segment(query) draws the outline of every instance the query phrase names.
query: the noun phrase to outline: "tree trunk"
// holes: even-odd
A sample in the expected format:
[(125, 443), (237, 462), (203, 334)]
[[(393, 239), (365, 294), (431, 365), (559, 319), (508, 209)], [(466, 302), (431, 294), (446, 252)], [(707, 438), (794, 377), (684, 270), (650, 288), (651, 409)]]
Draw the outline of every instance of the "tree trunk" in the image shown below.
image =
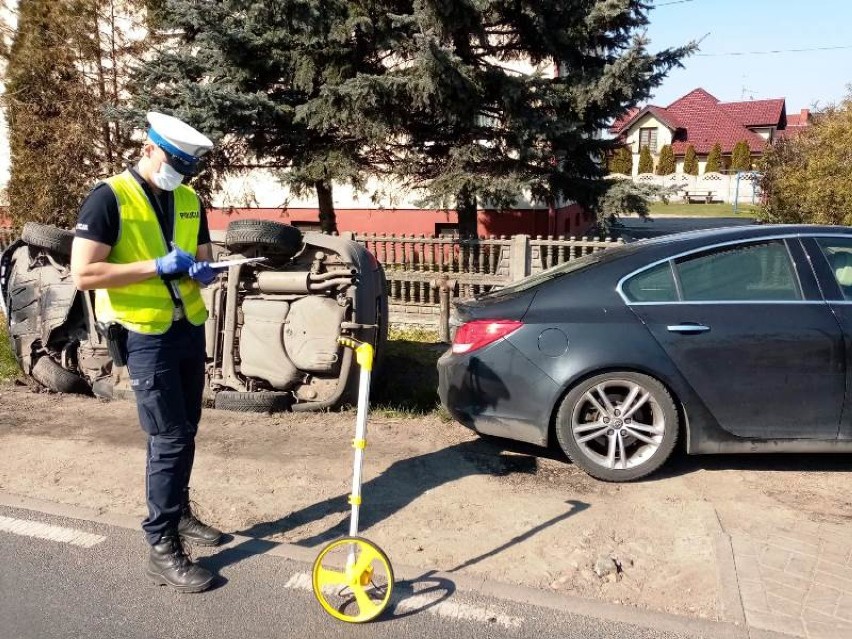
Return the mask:
[(459, 235), (462, 236), (477, 236), (477, 199), (466, 187), (458, 193), (456, 205)]
[(337, 233), (336, 219), (333, 202), (332, 193), (332, 184), (327, 181), (323, 180), (315, 182), (315, 188), (318, 196), (319, 212), (319, 220), (322, 231), (326, 233)]

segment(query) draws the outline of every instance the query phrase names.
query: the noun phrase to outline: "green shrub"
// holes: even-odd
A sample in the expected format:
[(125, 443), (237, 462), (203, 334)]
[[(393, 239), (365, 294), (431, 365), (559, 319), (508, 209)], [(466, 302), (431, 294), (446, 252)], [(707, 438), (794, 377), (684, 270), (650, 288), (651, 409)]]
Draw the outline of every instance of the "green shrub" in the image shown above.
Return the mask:
[(610, 160), (609, 169), (611, 173), (618, 173), (627, 175), (631, 175), (633, 163), (632, 153), (628, 147), (619, 147), (613, 154)]
[(852, 226), (852, 172), (850, 168), (850, 148), (849, 141), (852, 137), (852, 92), (838, 105), (829, 107), (815, 119), (813, 124), (793, 138), (779, 140), (769, 146), (760, 164), (763, 177), (761, 185), (765, 198), (765, 221), (779, 223), (811, 223)]
[(694, 146), (690, 144), (686, 150), (683, 169), (684, 174), (697, 176), (699, 171), (699, 167), (697, 155)]
[(730, 167), (733, 171), (746, 171), (751, 169), (751, 156), (749, 147), (747, 141), (738, 141), (734, 147)]
[(648, 146), (644, 146), (640, 151), (638, 170), (638, 174), (647, 173), (653, 173), (654, 169), (654, 163)]
[(675, 159), (671, 145), (668, 144), (663, 146), (660, 152), (656, 173), (661, 176), (668, 175), (675, 173), (676, 168)]
[(717, 142), (712, 148), (708, 157), (704, 173), (719, 172), (722, 168), (721, 145)]

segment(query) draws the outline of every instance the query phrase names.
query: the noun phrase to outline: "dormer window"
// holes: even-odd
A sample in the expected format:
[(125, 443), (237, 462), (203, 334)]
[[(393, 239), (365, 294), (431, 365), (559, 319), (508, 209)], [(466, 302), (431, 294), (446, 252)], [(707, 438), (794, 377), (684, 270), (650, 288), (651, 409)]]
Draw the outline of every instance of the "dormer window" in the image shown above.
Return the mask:
[(639, 133), (639, 146), (640, 150), (645, 147), (649, 147), (650, 153), (656, 153), (657, 149), (657, 127), (648, 127), (646, 128), (640, 128)]

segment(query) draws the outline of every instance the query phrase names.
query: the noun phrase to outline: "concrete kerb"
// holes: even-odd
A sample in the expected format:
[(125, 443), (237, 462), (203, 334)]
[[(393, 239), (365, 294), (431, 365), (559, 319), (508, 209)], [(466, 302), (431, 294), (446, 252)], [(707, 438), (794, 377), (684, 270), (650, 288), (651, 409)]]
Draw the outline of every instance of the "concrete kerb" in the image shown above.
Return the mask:
[[(484, 577), (459, 575), (394, 564), (394, 571), (398, 581), (409, 580), (415, 582), (419, 579), (446, 580), (455, 585), (458, 591), (490, 597), (501, 600), (547, 608), (569, 614), (646, 627), (652, 629), (700, 637), (734, 639), (789, 639), (789, 636), (763, 631), (749, 630), (744, 623), (732, 620), (718, 621), (705, 620), (592, 600), (533, 588), (488, 580)], [(0, 491), (0, 505), (56, 516), (99, 523), (132, 530), (140, 530), (140, 521), (138, 516), (99, 511), (81, 507), (40, 500)], [(287, 543), (267, 541), (233, 534), (233, 539), (217, 549), (228, 549), (249, 555), (266, 554), (312, 565), (318, 550)], [(724, 538), (717, 539), (717, 548), (721, 543), (724, 548)]]
[(719, 586), (719, 601), (722, 620), (739, 625), (746, 625), (746, 619), (744, 607), (740, 590), (733, 548), (730, 535), (724, 530), (718, 514), (714, 508), (714, 516), (711, 520), (715, 525), (714, 546), (717, 571), (717, 582)]

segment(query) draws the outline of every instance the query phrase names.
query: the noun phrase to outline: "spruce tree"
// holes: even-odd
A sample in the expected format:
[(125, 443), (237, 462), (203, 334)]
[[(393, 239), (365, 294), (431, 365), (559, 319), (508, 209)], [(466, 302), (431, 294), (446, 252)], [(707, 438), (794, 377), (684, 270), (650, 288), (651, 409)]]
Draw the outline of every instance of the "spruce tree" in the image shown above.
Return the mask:
[(89, 88), (79, 64), (83, 37), (87, 32), (87, 3), (83, 1), (20, 0), (17, 12), (18, 26), (6, 59), (7, 63), (4, 101), (8, 122), (11, 168), (7, 192), (11, 222), (18, 228), (29, 220), (68, 228), (76, 221), (78, 205), (102, 170), (93, 140), (101, 124), (97, 98)]
[(648, 146), (643, 146), (640, 151), (638, 167), (638, 174), (649, 173), (654, 173), (654, 162)]
[(734, 147), (732, 153), (732, 157), (730, 166), (731, 170), (738, 171), (746, 171), (751, 169), (751, 159), (750, 150), (747, 141), (738, 141)]
[(658, 164), (656, 170), (657, 175), (665, 176), (675, 173), (676, 167), (673, 151), (671, 145), (667, 144), (662, 147), (659, 156)]
[(698, 175), (699, 168), (697, 155), (694, 146), (690, 144), (687, 148), (685, 154), (683, 169), (684, 174), (696, 176)]
[(244, 169), (261, 168), (269, 169), (297, 195), (316, 193), (322, 229), (330, 233), (337, 229), (333, 203), (333, 183), (347, 182), (360, 189), (366, 178), (377, 166), (386, 164), (386, 146), (373, 143), (353, 127), (340, 127), (336, 107), (324, 100), (325, 91), (358, 74), (384, 74), (386, 61), (395, 48), (393, 38), (410, 36), (410, 32), (396, 30), (392, 13), (362, 2), (291, 0), (278, 2), (225, 0), (206, 4), (191, 0), (173, 0), (156, 9), (155, 29), (167, 42), (154, 56), (137, 70), (136, 109), (124, 115), (130, 121), (141, 122), (144, 111), (156, 107), (189, 121), (218, 142), (199, 184), (203, 193), (211, 193), (228, 174)]
[[(223, 0), (215, 3), (173, 0), (159, 13), (163, 31), (172, 35), (171, 46), (140, 70), (140, 110), (156, 104), (184, 117), (228, 144), (215, 155), (214, 169), (225, 170), (254, 163), (282, 170), (293, 188), (317, 187), (325, 228), (333, 228), (332, 183), (346, 180), (360, 187), (368, 174), (395, 175), (407, 186), (422, 190), (424, 204), (457, 207), (461, 233), (475, 233), (477, 206), (506, 207), (525, 193), (538, 203), (553, 205), (566, 198), (591, 206), (602, 190), (605, 168), (597, 161), (614, 144), (595, 135), (611, 121), (648, 95), (693, 46), (650, 53), (642, 31), (648, 24), (648, 6), (638, 0), (516, 3), (499, 0), (453, 3), (437, 0), (394, 2), (290, 0), (280, 2)], [(519, 62), (534, 65), (531, 73), (516, 70)], [(548, 73), (558, 65), (562, 73), (555, 79)]]
[(720, 172), (722, 167), (721, 146), (718, 142), (712, 148), (709, 154), (705, 167), (705, 173), (716, 172)]
[[(670, 69), (692, 50), (692, 45), (651, 54), (642, 31), (648, 23), (648, 5), (639, 1), (587, 0), (569, 3), (556, 0), (520, 3), (491, 0), (452, 3), (441, 0), (429, 0), (404, 6), (411, 11), (397, 11), (396, 24), (411, 35), (399, 39), (394, 59), (400, 62), (382, 76), (359, 76), (333, 89), (329, 96), (357, 131), (365, 127), (388, 131), (388, 138), (406, 140), (406, 145), (393, 145), (395, 167), (409, 185), (427, 189), (426, 203), (455, 202), (462, 235), (476, 232), (476, 212), (480, 205), (498, 209), (512, 206), (520, 195), (527, 193), (536, 204), (552, 206), (568, 198), (592, 209), (608, 185), (600, 179), (606, 168), (597, 161), (614, 144), (596, 134), (628, 109), (648, 97)], [(520, 61), (534, 65), (533, 73), (516, 70)], [(559, 76), (550, 77), (555, 66)]]

